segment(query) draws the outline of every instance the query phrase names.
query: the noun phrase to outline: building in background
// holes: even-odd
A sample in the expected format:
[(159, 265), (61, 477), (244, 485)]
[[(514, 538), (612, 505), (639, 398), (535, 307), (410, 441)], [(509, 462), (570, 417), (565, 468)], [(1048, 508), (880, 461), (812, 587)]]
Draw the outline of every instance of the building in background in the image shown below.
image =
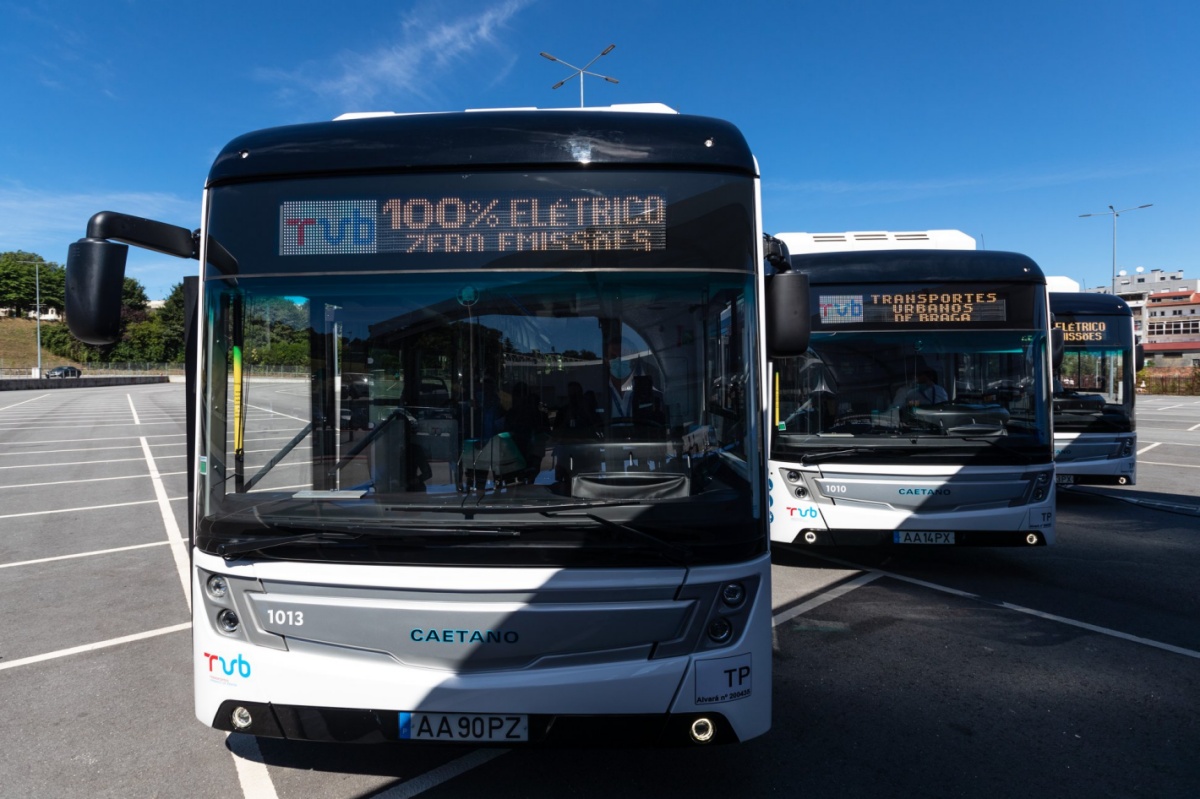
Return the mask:
[(1185, 290), (1150, 294), (1145, 298), (1142, 314), (1145, 323), (1143, 340), (1146, 359), (1157, 366), (1185, 366), (1200, 367), (1200, 290)]
[[(1138, 342), (1143, 344), (1147, 363), (1157, 366), (1200, 366), (1200, 279), (1185, 279), (1182, 270), (1145, 269), (1139, 266), (1133, 274), (1119, 273), (1115, 292), (1131, 306)], [(1088, 290), (1094, 293), (1112, 293), (1110, 287), (1105, 286)]]

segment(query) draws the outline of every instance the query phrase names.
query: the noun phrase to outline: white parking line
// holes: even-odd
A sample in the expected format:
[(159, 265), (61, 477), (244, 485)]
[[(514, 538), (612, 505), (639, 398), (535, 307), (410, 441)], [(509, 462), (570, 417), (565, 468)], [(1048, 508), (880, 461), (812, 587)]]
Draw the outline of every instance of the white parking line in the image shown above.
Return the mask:
[[(388, 789), (372, 795), (372, 799), (411, 799), (488, 762), (508, 753), (508, 749), (477, 750), (410, 780), (399, 783)], [(884, 575), (875, 573), (864, 573), (821, 594), (797, 606), (788, 609), (773, 616), (773, 627), (778, 625), (852, 591)], [(254, 798), (247, 794), (247, 799), (258, 799), (257, 794)]]
[(783, 611), (773, 616), (773, 626), (777, 626), (791, 619), (808, 612), (826, 603), (842, 596), (877, 579), (884, 575), (874, 572), (866, 572), (851, 580), (840, 584), (821, 594), (798, 605)]
[[(62, 422), (103, 421), (122, 419), (129, 419), (128, 407), (110, 410), (94, 407), (89, 409), (73, 412), (56, 412), (55, 421)], [(9, 413), (0, 418), (7, 425), (18, 425), (45, 421), (46, 417), (44, 413), (31, 411), (26, 413)]]
[[(56, 462), (36, 464), (26, 464), (6, 466), (0, 466), (0, 470), (19, 469), (48, 468), (56, 468), (66, 466), (73, 466), (107, 464), (127, 462), (141, 462), (144, 458), (123, 458), (121, 459), (112, 459), (89, 461), (61, 462)], [(161, 456), (173, 458), (186, 457), (186, 453), (181, 455)]]
[(13, 408), (51, 396), (47, 394), (45, 395), (41, 395), (34, 397), (0, 408), (0, 411), (4, 411)]
[(262, 757), (261, 751), (254, 736), (248, 735), (226, 733), (227, 747), (233, 757), (235, 768), (244, 799), (277, 799), (278, 795)]
[[(82, 447), (52, 450), (40, 449), (36, 450), (38, 455), (57, 454), (76, 452), (92, 452), (101, 451), (108, 452), (119, 450), (131, 449), (141, 451), (140, 445), (131, 445), (127, 446), (108, 446), (100, 449), (89, 447)], [(164, 447), (181, 447), (186, 445), (186, 441), (153, 444), (152, 446), (159, 448)], [(32, 453), (26, 452), (0, 452), (0, 457), (26, 457)]]
[[(22, 425), (0, 425), (0, 430), (13, 431), (59, 430), (64, 426), (61, 421), (51, 425), (42, 426), (42, 427)], [(111, 424), (91, 424), (90, 427), (94, 428), (127, 427), (136, 426), (132, 423), (126, 422)], [(173, 425), (178, 426), (179, 422), (176, 420), (162, 421), (146, 422), (145, 425)]]
[[(81, 439), (77, 438), (59, 439), (39, 439), (35, 441), (19, 442), (5, 442), (5, 447), (14, 448), (24, 446), (34, 448), (40, 453), (44, 451), (42, 447), (49, 444), (70, 444), (97, 443), (107, 441), (129, 441), (129, 435)], [(144, 436), (150, 439), (173, 438), (185, 439), (183, 443), (186, 443), (186, 433), (171, 433), (169, 434), (159, 434)], [(170, 444), (162, 443), (154, 446), (165, 446)], [(127, 447), (115, 447), (112, 449), (122, 449)], [(134, 445), (128, 448), (141, 448)], [(63, 452), (72, 450), (59, 450)]]
[(29, 484), (0, 485), (0, 490), (22, 488), (36, 488), (60, 485), (69, 485), (79, 483), (83, 483), (138, 479), (144, 479), (145, 475), (139, 474), (133, 475), (117, 476), (94, 478), (83, 478), (65, 481), (54, 481)]
[(184, 630), (190, 629), (192, 623), (188, 622), (121, 637), (42, 654), (0, 663), (0, 671), (6, 670), (74, 655), (156, 637)]
[(140, 441), (164, 525), (184, 594), (190, 614), (191, 606), (190, 575), (191, 570), (189, 556), (177, 522), (156, 464), (146, 439), (141, 437)]
[(1083, 629), (1100, 634), (1193, 658), (1200, 659), (1200, 651), (1188, 649), (1080, 621), (1007, 602), (988, 599), (983, 596), (880, 569), (868, 568), (832, 557), (809, 552), (812, 556), (849, 568), (858, 569), (870, 574), (887, 577), (914, 585), (995, 606), (1016, 612)]
[(1200, 468), (1200, 464), (1174, 463), (1160, 462), (1148, 461), (1139, 459), (1139, 465), (1161, 465), (1173, 467), (1196, 468)]
[[(170, 504), (147, 439), (143, 436), (140, 441), (152, 482), (185, 598), (190, 614), (191, 610), (191, 566), (187, 550)], [(257, 742), (252, 736), (239, 736), (242, 750), (239, 754), (231, 745), (230, 750), (238, 780), (244, 799), (277, 799), (277, 794), (266, 765), (263, 761)]]
[(1137, 455), (1141, 455), (1144, 453), (1161, 445), (1162, 442), (1155, 442), (1137, 451)]
[[(125, 507), (157, 503), (159, 500), (142, 500), (128, 502), (99, 505), (37, 511), (0, 515), (0, 519), (17, 518), (66, 513), (81, 512), (87, 512), (95, 510)], [(170, 502), (186, 501), (187, 497), (169, 498)]]
[(271, 415), (286, 418), (294, 419), (307, 424), (310, 420), (272, 410), (272, 409), (254, 405), (248, 404), (246, 408), (262, 411)]
[(383, 792), (372, 794), (372, 799), (411, 799), (423, 793), (507, 753), (510, 750), (500, 749), (490, 749), (488, 750), (476, 750), (466, 755), (407, 781), (402, 782)]
[(42, 564), (58, 561), (99, 556), (123, 552), (168, 545), (170, 541), (157, 541), (154, 542), (136, 545), (55, 556), (30, 560), (5, 563), (0, 563), (0, 569)]
[(134, 424), (139, 425), (141, 424), (132, 396), (133, 395), (127, 394), (126, 397), (128, 401), (130, 411), (131, 411), (134, 420)]

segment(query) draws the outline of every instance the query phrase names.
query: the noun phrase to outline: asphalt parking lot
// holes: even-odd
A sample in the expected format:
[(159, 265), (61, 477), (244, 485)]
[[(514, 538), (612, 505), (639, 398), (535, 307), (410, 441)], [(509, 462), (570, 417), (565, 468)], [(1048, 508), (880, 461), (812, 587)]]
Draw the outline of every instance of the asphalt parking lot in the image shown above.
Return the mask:
[(571, 753), (431, 747), (307, 745), (219, 733), (194, 720), (187, 583), (184, 409), (182, 385), (0, 392), (0, 630), (0, 795), (19, 797), (350, 797), (794, 795), (815, 796), (1004, 796), (1032, 792), (1058, 796), (1192, 797), (1200, 792), (1200, 593), (1196, 589), (1200, 558), (1200, 398), (1138, 397), (1139, 482), (1130, 488), (1073, 488), (1059, 493), (1058, 545), (1038, 550), (778, 551), (773, 575), (776, 633), (773, 731), (738, 747), (652, 751), (609, 749), (614, 740)]

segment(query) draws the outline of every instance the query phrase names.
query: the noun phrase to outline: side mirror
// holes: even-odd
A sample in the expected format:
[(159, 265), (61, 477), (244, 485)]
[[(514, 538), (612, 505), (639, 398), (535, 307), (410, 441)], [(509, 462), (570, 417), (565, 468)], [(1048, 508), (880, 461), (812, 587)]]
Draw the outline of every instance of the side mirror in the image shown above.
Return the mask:
[(120, 336), (120, 317), (128, 246), (94, 238), (86, 238), (69, 245), (65, 274), (65, 307), (68, 326), (73, 335), (85, 343), (96, 345), (107, 345), (116, 342)]
[[(182, 258), (198, 258), (197, 237), (185, 228), (117, 212), (102, 211), (93, 215), (88, 222), (87, 235), (69, 247), (66, 269), (66, 292), (65, 301), (68, 326), (75, 337), (88, 344), (107, 345), (116, 342), (120, 336), (120, 318), (128, 244)], [(236, 260), (218, 242), (210, 241), (210, 261), (226, 274), (236, 274)]]
[(790, 267), (790, 258), (788, 249), (785, 243), (781, 240), (764, 233), (764, 258), (770, 264), (779, 272), (788, 271)]
[(807, 273), (788, 271), (778, 273), (766, 279), (766, 333), (768, 354), (772, 357), (785, 357), (802, 355), (807, 351), (811, 330), (811, 320), (809, 308), (809, 285)]
[(1145, 367), (1145, 356), (1144, 345), (1140, 343), (1136, 345), (1134, 353), (1135, 361), (1135, 372), (1141, 372)]
[(1050, 343), (1051, 345), (1051, 358), (1053, 371), (1057, 373), (1061, 367), (1065, 352), (1065, 334), (1063, 328), (1055, 327), (1051, 329)]

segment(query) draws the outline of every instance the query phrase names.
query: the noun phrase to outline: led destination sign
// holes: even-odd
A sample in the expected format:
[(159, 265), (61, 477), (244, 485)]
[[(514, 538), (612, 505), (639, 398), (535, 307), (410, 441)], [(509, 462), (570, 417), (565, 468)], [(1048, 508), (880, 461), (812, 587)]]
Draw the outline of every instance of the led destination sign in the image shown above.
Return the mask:
[(820, 325), (870, 324), (891, 326), (898, 325), (940, 323), (1001, 323), (1007, 321), (1008, 302), (1005, 296), (994, 291), (956, 292), (921, 292), (818, 295)]
[(1055, 327), (1064, 331), (1064, 342), (1069, 343), (1075, 342), (1082, 343), (1096, 343), (1105, 341), (1108, 337), (1108, 323), (1101, 321), (1092, 321), (1090, 322), (1056, 322)]
[(280, 205), (279, 228), (279, 255), (371, 254), (376, 253), (499, 253), (565, 251), (625, 251), (644, 252), (666, 249), (666, 197), (657, 193), (604, 196), (593, 194), (560, 195), (523, 193), (482, 196), (417, 196), (370, 200), (288, 201)]

